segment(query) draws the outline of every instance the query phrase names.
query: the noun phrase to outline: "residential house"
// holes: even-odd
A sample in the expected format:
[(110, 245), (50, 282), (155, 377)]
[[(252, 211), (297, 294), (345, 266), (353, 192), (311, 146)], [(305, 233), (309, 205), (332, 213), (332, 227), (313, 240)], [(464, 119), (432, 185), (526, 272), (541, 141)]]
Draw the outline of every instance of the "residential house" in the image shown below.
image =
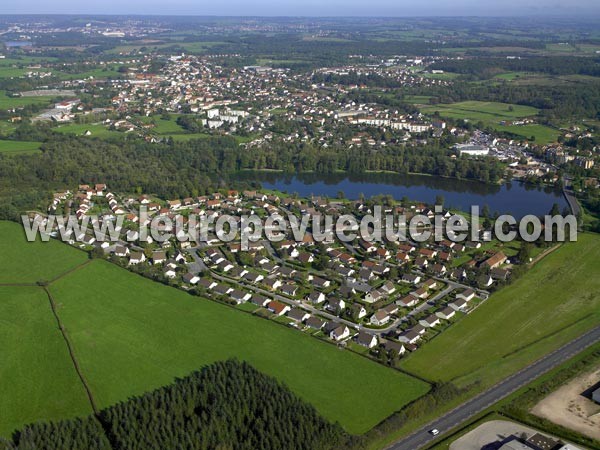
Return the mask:
[(257, 294), (255, 294), (251, 296), (250, 302), (260, 307), (264, 307), (268, 305), (271, 301), (270, 299), (264, 296)]
[(196, 284), (200, 281), (200, 277), (197, 275), (190, 273), (186, 273), (188, 274), (183, 275), (182, 279), (184, 283), (188, 284), (192, 284), (192, 285)]
[(252, 295), (248, 292), (245, 292), (239, 289), (233, 289), (229, 294), (230, 298), (236, 302), (238, 304), (244, 303), (245, 302), (251, 299)]
[(431, 328), (436, 326), (440, 324), (440, 319), (437, 315), (433, 314), (419, 320), (419, 324), (424, 327), (427, 328)]
[(434, 279), (429, 279), (422, 283), (424, 284), (421, 286), (427, 289), (436, 289), (438, 282)]
[(403, 332), (398, 336), (398, 340), (401, 342), (411, 344), (413, 345), (417, 343), (421, 339), (421, 335), (416, 331), (414, 329), (410, 329), (408, 330)]
[(275, 300), (274, 300), (267, 304), (267, 306), (268, 310), (272, 312), (274, 314), (278, 316), (281, 316), (285, 314), (291, 310), (290, 306)]
[(444, 308), (435, 312), (436, 316), (444, 320), (449, 320), (453, 317), (455, 316), (456, 312), (452, 307), (448, 306)]
[(382, 309), (380, 309), (372, 315), (370, 319), (370, 323), (377, 326), (382, 326), (388, 323), (390, 319), (390, 317), (389, 313)]
[(378, 344), (378, 340), (376, 336), (361, 330), (358, 334), (356, 338), (357, 343), (360, 345), (370, 349), (374, 347)]
[(391, 303), (383, 308), (381, 308), (389, 314), (392, 315), (398, 314), (399, 308), (395, 303)]
[(457, 299), (453, 302), (448, 304), (448, 305), (456, 311), (460, 311), (463, 312), (467, 310), (468, 304), (465, 300), (461, 299)]
[(346, 308), (346, 304), (343, 299), (339, 298), (329, 298), (326, 307), (328, 310), (336, 314), (338, 314)]
[(421, 277), (417, 274), (407, 273), (402, 276), (402, 282), (403, 282), (415, 285), (419, 283), (421, 281)]
[(389, 340), (387, 340), (384, 344), (384, 348), (386, 352), (394, 354), (398, 356), (405, 354), (406, 350), (406, 346), (402, 343)]
[(465, 302), (469, 302), (475, 298), (475, 293), (473, 289), (468, 288), (461, 292), (456, 295), (456, 298), (464, 300)]
[(427, 298), (429, 295), (428, 291), (425, 287), (421, 287), (416, 290), (411, 292), (410, 291), (410, 295), (422, 300)]
[(361, 319), (367, 315), (367, 310), (362, 305), (358, 303), (355, 303), (350, 306), (350, 308), (352, 316), (360, 320)]
[(350, 332), (349, 328), (345, 325), (339, 325), (329, 333), (329, 335), (331, 339), (336, 341), (340, 341), (347, 338), (350, 334)]
[(144, 253), (140, 251), (135, 251), (130, 253), (129, 262), (130, 265), (133, 265), (138, 264), (143, 262), (147, 259), (146, 258)]
[(319, 304), (325, 301), (326, 297), (322, 292), (313, 291), (307, 295), (306, 300), (314, 304)]
[(294, 307), (288, 312), (287, 317), (288, 317), (293, 320), (299, 322), (303, 322), (309, 318), (311, 317), (309, 313), (303, 309)]
[(366, 293), (363, 300), (367, 303), (374, 303), (379, 301), (383, 299), (384, 295), (378, 290), (373, 290), (371, 291)]
[(384, 292), (386, 295), (390, 295), (394, 293), (396, 290), (396, 288), (393, 283), (394, 282), (388, 281), (381, 286), (380, 290)]
[(315, 316), (312, 316), (306, 320), (306, 325), (310, 328), (317, 330), (318, 330), (322, 329), (325, 324), (325, 322), (319, 318)]
[(285, 284), (281, 286), (279, 290), (286, 295), (291, 296), (296, 296), (299, 290), (299, 286), (292, 284)]
[(415, 306), (419, 303), (419, 299), (416, 297), (410, 294), (409, 294), (404, 297), (396, 301), (396, 304), (402, 307), (411, 308)]
[(482, 263), (483, 267), (488, 267), (489, 269), (493, 269), (498, 267), (506, 261), (507, 259), (506, 255), (502, 252), (500, 251), (489, 258)]
[(152, 255), (152, 260), (153, 264), (163, 264), (167, 259), (166, 252), (164, 251), (154, 251)]

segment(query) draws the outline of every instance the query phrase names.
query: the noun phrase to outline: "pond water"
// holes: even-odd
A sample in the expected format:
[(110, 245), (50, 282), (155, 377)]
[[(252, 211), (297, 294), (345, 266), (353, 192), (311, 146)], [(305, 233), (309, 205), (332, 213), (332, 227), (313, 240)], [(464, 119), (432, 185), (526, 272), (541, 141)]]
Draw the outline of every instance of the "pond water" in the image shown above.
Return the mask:
[(362, 193), (366, 198), (382, 194), (388, 194), (399, 200), (404, 197), (413, 200), (433, 204), (438, 196), (444, 197), (444, 206), (469, 212), (471, 205), (478, 205), (482, 209), (486, 204), (492, 213), (511, 214), (518, 219), (528, 214), (541, 215), (548, 214), (554, 203), (558, 204), (561, 212), (568, 205), (561, 190), (549, 187), (539, 187), (515, 181), (500, 185), (494, 185), (473, 181), (421, 175), (373, 174), (352, 176), (344, 174), (328, 175), (307, 174), (287, 175), (281, 173), (253, 172), (244, 174), (243, 178), (248, 181), (259, 181), (265, 189), (274, 189), (303, 196), (317, 195), (335, 198), (341, 191), (347, 199), (359, 199)]

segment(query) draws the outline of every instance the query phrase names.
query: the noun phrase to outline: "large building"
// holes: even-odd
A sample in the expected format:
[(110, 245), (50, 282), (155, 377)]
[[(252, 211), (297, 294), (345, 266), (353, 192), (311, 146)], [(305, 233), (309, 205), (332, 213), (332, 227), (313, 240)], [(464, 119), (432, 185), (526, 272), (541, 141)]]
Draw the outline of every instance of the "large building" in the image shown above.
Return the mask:
[(475, 156), (484, 156), (489, 155), (489, 148), (481, 145), (473, 144), (456, 144), (454, 147), (455, 150), (459, 152), (460, 155)]

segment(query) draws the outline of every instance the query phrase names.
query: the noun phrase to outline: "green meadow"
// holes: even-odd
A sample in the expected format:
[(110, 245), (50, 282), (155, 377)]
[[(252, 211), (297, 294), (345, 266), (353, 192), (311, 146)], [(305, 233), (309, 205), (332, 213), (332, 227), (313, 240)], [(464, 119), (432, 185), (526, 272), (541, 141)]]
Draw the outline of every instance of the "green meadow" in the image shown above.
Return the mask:
[[(101, 408), (166, 384), (209, 363), (233, 357), (250, 362), (258, 369), (280, 379), (294, 392), (315, 406), (324, 417), (340, 423), (349, 433), (363, 433), (391, 414), (429, 390), (429, 385), (415, 378), (276, 323), (146, 279), (103, 260), (88, 261), (87, 254), (57, 241), (26, 243), (19, 224), (0, 222), (2, 237), (0, 267), (0, 320), (8, 326), (0, 328), (6, 363), (1, 366), (0, 405), (3, 412), (0, 422), (0, 435), (5, 435), (31, 421), (57, 419), (89, 414), (89, 406), (82, 395), (83, 386), (76, 376), (44, 289), (34, 285), (37, 280), (52, 280), (47, 287), (55, 300), (58, 314), (73, 347), (76, 358), (97, 404)], [(5, 286), (11, 283), (32, 283), (34, 286)], [(49, 374), (40, 382), (40, 374)]]
[(10, 287), (0, 286), (0, 344), (2, 361), (0, 367), (0, 436), (8, 436), (16, 429), (35, 421), (89, 415), (92, 411), (84, 389), (78, 377), (68, 353), (66, 345), (51, 311), (48, 298), (44, 290), (38, 287)]
[(39, 142), (16, 141), (6, 140), (0, 140), (0, 153), (9, 154), (26, 154), (35, 153), (39, 151), (41, 143)]
[(520, 125), (504, 125), (499, 122), (506, 121), (512, 121), (526, 117), (535, 117), (538, 113), (538, 109), (529, 106), (492, 102), (469, 101), (448, 104), (426, 105), (419, 108), (425, 114), (432, 114), (439, 112), (440, 116), (448, 118), (468, 120), (474, 122), (482, 121), (485, 125), (490, 126), (500, 132), (509, 132), (517, 135), (524, 139), (529, 139), (534, 135), (536, 144), (544, 144), (555, 141), (560, 133), (558, 130), (539, 124)]
[(88, 254), (51, 239), (47, 242), (27, 242), (22, 226), (12, 222), (0, 221), (0, 255), (0, 283), (35, 283), (40, 280), (47, 281), (59, 276), (64, 273), (88, 260)]
[(233, 357), (248, 361), (258, 369), (281, 380), (293, 391), (312, 404), (329, 420), (338, 422), (350, 433), (364, 433), (397, 409), (427, 392), (428, 386), (424, 383), (394, 370), (386, 368), (364, 358), (280, 325), (148, 280), (103, 261), (97, 260), (53, 283), (49, 288), (58, 303), (59, 314), (69, 333), (82, 368), (100, 407), (108, 406), (128, 397), (170, 383), (174, 379), (212, 362)]

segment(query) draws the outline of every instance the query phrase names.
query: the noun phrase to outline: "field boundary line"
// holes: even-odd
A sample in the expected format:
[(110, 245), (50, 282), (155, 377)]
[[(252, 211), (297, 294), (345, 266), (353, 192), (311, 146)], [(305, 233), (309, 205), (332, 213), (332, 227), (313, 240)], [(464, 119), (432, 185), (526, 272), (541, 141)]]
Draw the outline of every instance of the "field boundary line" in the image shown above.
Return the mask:
[(48, 282), (48, 284), (54, 283), (54, 282), (59, 280), (64, 277), (80, 269), (81, 269), (91, 263), (92, 259), (88, 259), (82, 263), (75, 266), (51, 279)]
[(507, 353), (500, 358), (504, 359), (522, 351), (549, 338), (553, 337), (558, 334), (564, 331), (569, 329), (575, 325), (593, 316), (593, 313), (590, 313), (585, 316), (552, 332), (533, 341)]
[(47, 295), (52, 312), (57, 322), (60, 331), (66, 344), (71, 360), (79, 378), (85, 390), (93, 412), (98, 417), (98, 409), (93, 395), (76, 357), (73, 347), (70, 341), (66, 330), (59, 316), (56, 308), (56, 304), (52, 295), (46, 287), (43, 288)]

